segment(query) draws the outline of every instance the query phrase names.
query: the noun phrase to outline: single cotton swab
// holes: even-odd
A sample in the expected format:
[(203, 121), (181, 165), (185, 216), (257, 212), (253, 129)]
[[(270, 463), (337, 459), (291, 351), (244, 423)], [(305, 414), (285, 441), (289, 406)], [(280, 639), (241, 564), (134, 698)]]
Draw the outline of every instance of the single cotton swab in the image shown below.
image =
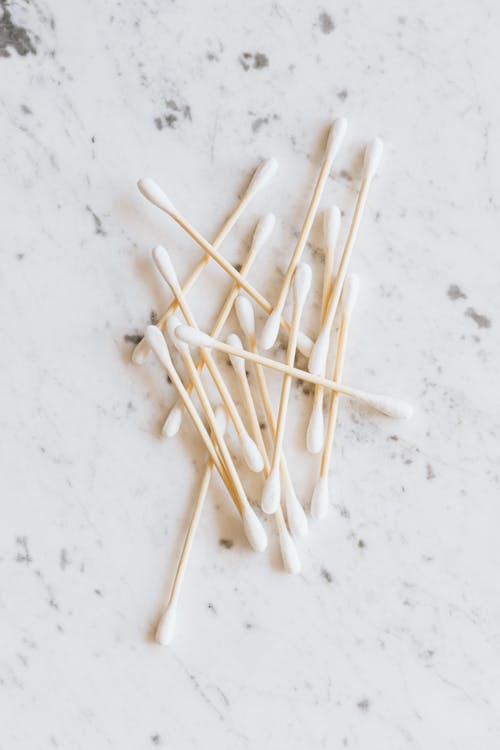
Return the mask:
[[(283, 376), (278, 412), (276, 423), (276, 433), (273, 450), (270, 473), (265, 483), (262, 498), (262, 509), (267, 513), (274, 513), (279, 505), (281, 492), (280, 475), (280, 465), (283, 447), (288, 405), (292, 380), (289, 374)], [(294, 362), (296, 351), (296, 337), (304, 305), (310, 288), (312, 276), (310, 266), (301, 262), (296, 268), (292, 283), (293, 301), (293, 307), (292, 322), (286, 356), (286, 363), (291, 366)]]
[[(208, 458), (188, 528), (185, 537), (181, 553), (178, 561), (173, 583), (167, 603), (156, 628), (155, 639), (160, 645), (169, 645), (174, 637), (178, 601), (195, 535), (198, 527), (213, 471), (213, 459)], [(216, 420), (221, 434), (225, 431), (227, 423), (226, 412), (220, 404), (215, 409)]]
[(409, 404), (381, 394), (374, 394), (342, 384), (283, 363), (246, 350), (237, 350), (225, 343), (211, 337), (199, 330), (182, 324), (176, 330), (176, 335), (190, 345), (207, 348), (211, 347), (230, 355), (234, 354), (248, 360), (262, 365), (268, 368), (317, 385), (321, 385), (329, 390), (333, 390), (360, 401), (389, 417), (406, 419), (411, 416), (412, 408)]
[(261, 523), (249, 503), (244, 501), (228, 477), (227, 470), (222, 462), (206, 429), (172, 362), (166, 340), (161, 331), (155, 326), (148, 326), (146, 330), (149, 345), (156, 355), (179, 394), (187, 411), (220, 475), (227, 487), (241, 516), (246, 536), (252, 547), (258, 551), (263, 551), (267, 545), (267, 538)]
[(347, 125), (346, 119), (342, 117), (334, 121), (331, 126), (321, 168), (299, 237), (284, 277), (277, 301), (272, 312), (266, 321), (261, 333), (260, 342), (261, 347), (266, 350), (272, 347), (276, 340), (278, 333), (285, 303), (295, 270), (299, 262), (308, 239), (313, 222), (316, 215), (321, 197), (335, 158), (343, 140)]
[[(264, 460), (263, 474), (266, 479), (270, 471), (270, 463), (265, 444), (263, 438), (255, 405), (247, 378), (244, 360), (233, 356), (230, 360), (241, 387), (242, 394), (253, 437)], [(284, 567), (289, 573), (296, 574), (300, 572), (301, 566), (294, 542), (291, 538), (285, 523), (281, 508), (279, 505), (274, 515), (276, 522)], [(242, 348), (241, 342), (237, 334), (230, 334), (228, 341), (237, 348)]]
[[(340, 226), (341, 213), (338, 207), (334, 206), (325, 212), (323, 224), (325, 251), (325, 261), (321, 313), (321, 323), (323, 323), (333, 283), (335, 247), (337, 242)], [(306, 443), (308, 451), (313, 454), (319, 453), (322, 449), (324, 438), (324, 423), (323, 412), (324, 390), (323, 386), (315, 386), (313, 404), (306, 434)], [(320, 374), (324, 376), (324, 369)]]
[[(273, 158), (263, 160), (256, 169), (243, 195), (236, 206), (228, 217), (212, 243), (215, 248), (219, 248), (250, 202), (255, 196), (275, 174), (278, 168), (277, 161)], [(197, 264), (184, 284), (182, 288), (186, 295), (195, 283), (210, 260), (210, 255), (205, 255)], [(132, 354), (132, 360), (137, 364), (142, 364), (149, 354), (150, 349), (144, 337), (137, 345)], [(177, 309), (177, 301), (174, 300), (155, 325), (162, 329), (169, 314)]]
[(308, 368), (311, 373), (318, 374), (324, 371), (329, 346), (330, 332), (342, 291), (351, 256), (363, 214), (370, 186), (382, 158), (383, 144), (379, 139), (375, 139), (366, 149), (363, 168), (363, 176), (352, 220), (330, 297), (327, 310), (318, 336), (314, 345), (309, 359)]
[[(178, 224), (199, 246), (208, 255), (237, 283), (268, 313), (272, 312), (272, 306), (262, 294), (246, 280), (242, 274), (212, 245), (181, 215), (158, 185), (150, 178), (144, 178), (138, 181), (138, 187), (144, 197), (173, 218)], [(298, 343), (304, 356), (309, 356), (312, 345), (311, 339), (301, 332)], [(280, 323), (286, 331), (290, 332), (290, 324), (282, 318)]]
[[(321, 459), (319, 477), (313, 492), (311, 503), (311, 515), (318, 520), (323, 517), (327, 512), (329, 501), (328, 475), (339, 404), (338, 392), (331, 392), (325, 441)], [(349, 326), (354, 306), (358, 295), (359, 281), (357, 276), (351, 275), (347, 277), (342, 298), (342, 315), (333, 374), (335, 380), (340, 381), (342, 377)]]
[[(259, 220), (253, 235), (250, 249), (246, 259), (241, 268), (241, 274), (246, 277), (257, 255), (272, 232), (275, 222), (275, 218), (273, 214), (269, 213)], [(217, 337), (222, 329), (231, 311), (234, 301), (239, 290), (239, 285), (235, 283), (228, 294), (215, 322), (210, 335)], [(182, 407), (178, 401), (172, 408), (166, 420), (162, 429), (162, 434), (167, 437), (171, 437), (177, 433), (181, 423), (182, 417)], [(198, 372), (201, 372), (205, 364), (204, 360), (200, 359), (198, 363)], [(189, 394), (191, 392), (192, 384), (188, 383), (186, 386)]]
[[(259, 472), (263, 470), (263, 460), (254, 442), (248, 433), (243, 423), (229, 391), (212, 356), (210, 351), (202, 349), (200, 357), (204, 360), (236, 430), (243, 455), (247, 464), (252, 471)], [(194, 317), (180, 286), (177, 276), (169, 255), (163, 247), (157, 246), (153, 251), (153, 259), (160, 273), (171, 289), (178, 302), (183, 315), (190, 326), (197, 327)]]
[[(281, 469), (284, 486), (285, 505), (289, 527), (293, 536), (304, 536), (308, 530), (307, 518), (303, 508), (295, 492), (284, 453), (282, 453), (281, 462)], [(245, 335), (250, 352), (258, 353), (255, 332), (255, 321), (253, 307), (249, 299), (239, 294), (235, 303), (235, 310), (241, 327)], [(274, 442), (276, 434), (276, 425), (270, 396), (262, 365), (253, 362), (260, 397), (264, 411), (268, 428)]]

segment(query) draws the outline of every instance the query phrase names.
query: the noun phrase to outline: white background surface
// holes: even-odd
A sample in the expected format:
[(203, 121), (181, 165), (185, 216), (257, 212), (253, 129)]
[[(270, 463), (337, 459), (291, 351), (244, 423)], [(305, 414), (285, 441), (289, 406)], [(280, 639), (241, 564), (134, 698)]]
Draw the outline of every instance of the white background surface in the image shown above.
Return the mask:
[[(0, 2), (1, 381), (0, 674), (0, 750), (47, 748), (303, 748), (495, 750), (499, 736), (498, 367), (499, 104), (497, 86), (499, 10), (495, 2), (309, 3), (47, 1), (6, 3)], [(321, 207), (337, 202), (349, 219), (359, 181), (362, 148), (376, 134), (386, 142), (383, 168), (373, 187), (352, 267), (363, 280), (345, 370), (349, 383), (408, 398), (417, 407), (413, 420), (399, 424), (342, 401), (332, 472), (336, 478), (331, 512), (299, 545), (304, 574), (296, 579), (282, 573), (272, 528), (269, 553), (251, 554), (219, 484), (210, 493), (182, 598), (178, 636), (170, 650), (154, 645), (151, 635), (167, 589), (205, 455), (187, 422), (178, 439), (165, 444), (156, 435), (174, 396), (155, 363), (132, 367), (127, 336), (139, 333), (170, 298), (151, 266), (149, 251), (159, 240), (168, 247), (183, 278), (201, 254), (173, 223), (145, 203), (134, 187), (137, 177), (151, 173), (198, 228), (213, 237), (259, 159), (275, 154), (280, 173), (254, 203), (224, 247), (233, 262), (242, 260), (254, 220), (267, 209), (277, 213), (277, 229), (251, 276), (269, 296), (275, 294), (318, 169), (327, 124), (342, 113), (351, 124)], [(298, 491), (307, 505), (317, 463), (302, 451), (309, 400), (295, 387), (287, 449)], [(193, 305), (207, 328), (228, 282), (212, 265)], [(304, 258), (313, 263), (316, 284), (305, 327), (315, 333), (322, 253), (317, 226)]]

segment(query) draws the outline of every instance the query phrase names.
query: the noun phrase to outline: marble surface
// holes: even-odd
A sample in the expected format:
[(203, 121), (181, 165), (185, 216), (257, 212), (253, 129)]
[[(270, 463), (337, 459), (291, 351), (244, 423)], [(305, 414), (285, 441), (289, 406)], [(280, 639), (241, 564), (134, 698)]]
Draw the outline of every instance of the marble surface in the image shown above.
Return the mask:
[[(500, 611), (498, 530), (499, 328), (499, 101), (497, 88), (499, 5), (489, 1), (312, 3), (72, 0), (0, 1), (1, 381), (0, 670), (0, 750), (139, 748), (302, 748), (493, 750), (499, 746)], [(175, 396), (154, 362), (140, 368), (130, 365), (131, 342), (169, 299), (150, 262), (150, 249), (159, 240), (169, 248), (183, 277), (201, 255), (173, 223), (145, 203), (134, 187), (137, 178), (148, 173), (166, 187), (174, 201), (206, 235), (214, 235), (260, 158), (275, 154), (281, 169), (268, 190), (257, 197), (224, 246), (229, 259), (241, 261), (255, 219), (269, 209), (278, 215), (277, 230), (251, 276), (268, 294), (275, 294), (318, 169), (327, 123), (342, 113), (350, 119), (347, 137), (321, 204), (339, 203), (344, 213), (344, 234), (359, 182), (362, 149), (369, 138), (380, 134), (386, 146), (383, 168), (375, 181), (352, 264), (363, 283), (352, 329), (345, 377), (353, 384), (408, 398), (417, 407), (412, 421), (394, 422), (342, 401), (332, 472), (336, 481), (330, 516), (299, 543), (304, 573), (294, 578), (281, 572), (272, 526), (269, 553), (252, 554), (218, 484), (210, 493), (181, 601), (179, 631), (172, 648), (156, 647), (151, 636), (168, 586), (205, 455), (188, 423), (171, 443), (158, 440), (158, 429)], [(307, 504), (317, 464), (302, 451), (308, 398), (295, 386), (287, 445), (297, 489)], [(211, 266), (194, 306), (202, 320), (210, 321), (228, 282)], [(305, 256), (314, 265), (315, 287), (305, 326), (316, 331), (322, 254), (317, 226)]]

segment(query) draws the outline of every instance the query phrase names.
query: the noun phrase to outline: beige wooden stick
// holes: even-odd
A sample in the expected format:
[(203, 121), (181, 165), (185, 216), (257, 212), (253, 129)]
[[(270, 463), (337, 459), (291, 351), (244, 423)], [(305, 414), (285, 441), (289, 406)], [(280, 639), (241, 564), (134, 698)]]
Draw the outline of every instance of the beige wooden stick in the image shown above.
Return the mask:
[[(330, 210), (326, 211), (324, 216), (323, 227), (325, 250), (325, 260), (321, 314), (321, 323), (324, 320), (333, 283), (335, 248), (339, 234), (341, 213), (337, 206), (333, 206)], [(316, 386), (314, 392), (313, 404), (306, 434), (306, 443), (308, 451), (313, 454), (319, 453), (322, 449), (324, 438), (324, 420), (323, 415), (324, 387)], [(320, 374), (325, 376), (324, 369)]]
[(347, 125), (346, 118), (338, 118), (331, 126), (322, 164), (313, 193), (295, 248), (284, 276), (280, 291), (275, 305), (263, 328), (260, 339), (260, 346), (265, 350), (271, 348), (275, 342), (279, 331), (280, 323), (285, 303), (295, 270), (300, 261), (312, 227), (326, 183), (330, 174), (333, 163), (343, 140)]
[[(325, 439), (320, 465), (319, 476), (313, 492), (311, 503), (311, 515), (317, 519), (324, 517), (328, 510), (329, 500), (328, 473), (331, 459), (331, 455), (337, 418), (339, 398), (338, 393), (331, 391)], [(350, 274), (347, 278), (343, 294), (343, 312), (340, 327), (335, 361), (333, 372), (333, 378), (339, 382), (342, 377), (349, 326), (353, 310), (358, 293), (359, 282), (356, 276)]]
[[(276, 431), (270, 472), (263, 489), (261, 506), (265, 513), (274, 513), (279, 505), (281, 493), (280, 466), (283, 449), (285, 430), (292, 378), (289, 374), (285, 374), (283, 378), (277, 417), (276, 422)], [(292, 323), (286, 355), (286, 363), (291, 366), (295, 360), (297, 334), (304, 305), (310, 288), (312, 273), (309, 265), (300, 262), (295, 271), (292, 288), (293, 294), (293, 306)]]
[[(278, 166), (275, 159), (271, 158), (261, 162), (255, 171), (246, 190), (214, 239), (212, 247), (219, 248), (251, 201), (260, 190), (276, 173)], [(197, 264), (181, 288), (186, 295), (200, 276), (210, 260), (210, 255), (205, 255)], [(150, 348), (144, 338), (136, 346), (132, 354), (132, 360), (137, 364), (142, 364), (149, 354)], [(177, 309), (177, 301), (174, 299), (167, 309), (155, 324), (163, 330), (168, 315)]]
[[(201, 355), (220, 394), (229, 416), (236, 430), (243, 455), (247, 464), (251, 470), (259, 473), (263, 467), (263, 460), (255, 443), (247, 432), (231, 395), (210, 351), (202, 349)], [(190, 307), (180, 286), (175, 270), (168, 253), (163, 247), (157, 246), (153, 251), (154, 261), (163, 278), (170, 287), (179, 304), (180, 309), (185, 319), (192, 327), (197, 328), (197, 324)]]
[[(262, 218), (258, 223), (254, 232), (249, 252), (241, 269), (241, 275), (246, 276), (262, 246), (270, 235), (274, 226), (275, 218), (273, 214), (269, 213)], [(229, 316), (240, 287), (235, 283), (228, 294), (221, 308), (210, 333), (214, 338), (218, 336)], [(182, 418), (182, 404), (178, 401), (172, 408), (166, 420), (162, 429), (162, 434), (167, 437), (172, 437), (178, 432)], [(203, 358), (200, 358), (197, 366), (198, 372), (202, 371), (205, 365)], [(186, 386), (188, 393), (190, 393), (193, 385), (190, 381)]]
[(381, 394), (374, 394), (358, 389), (346, 385), (311, 373), (247, 350), (237, 350), (225, 343), (211, 337), (198, 329), (185, 325), (180, 325), (176, 330), (176, 335), (191, 346), (197, 346), (205, 348), (211, 347), (229, 355), (233, 354), (249, 361), (255, 362), (275, 371), (309, 382), (315, 385), (321, 385), (329, 390), (333, 390), (360, 401), (387, 416), (395, 418), (409, 418), (413, 410), (409, 404)]
[[(214, 465), (210, 456), (207, 461), (192, 514), (176, 569), (172, 586), (167, 603), (163, 611), (157, 626), (155, 636), (156, 641), (162, 645), (170, 645), (174, 635), (177, 616), (177, 609), (181, 588), (185, 575), (189, 558), (205, 501), (213, 471)], [(221, 434), (226, 430), (227, 418), (223, 406), (218, 406), (215, 411), (216, 418)]]
[[(145, 178), (138, 181), (138, 187), (144, 197), (173, 218), (176, 222), (198, 245), (206, 253), (268, 313), (272, 312), (272, 306), (268, 301), (255, 287), (251, 285), (245, 277), (211, 244), (179, 213), (159, 186), (150, 178)], [(312, 340), (301, 331), (297, 339), (297, 344), (304, 355), (309, 356), (312, 345)], [(281, 318), (281, 325), (289, 334), (290, 324), (285, 319)]]

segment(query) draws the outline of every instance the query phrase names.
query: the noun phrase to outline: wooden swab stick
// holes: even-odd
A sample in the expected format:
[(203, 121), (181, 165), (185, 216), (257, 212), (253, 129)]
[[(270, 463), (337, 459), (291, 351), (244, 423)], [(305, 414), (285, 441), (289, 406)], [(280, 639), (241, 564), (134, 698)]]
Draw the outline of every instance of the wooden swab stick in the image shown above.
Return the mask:
[[(280, 466), (283, 449), (286, 422), (292, 379), (290, 375), (285, 374), (283, 378), (276, 424), (276, 431), (270, 472), (263, 489), (261, 507), (267, 514), (274, 513), (279, 505), (281, 492), (280, 473)], [(293, 309), (291, 330), (289, 338), (286, 356), (286, 364), (292, 365), (295, 359), (297, 338), (296, 334), (298, 330), (303, 309), (311, 284), (312, 273), (309, 265), (300, 262), (295, 271), (292, 284), (293, 300)]]
[(330, 130), (321, 168), (299, 237), (284, 277), (277, 301), (272, 312), (266, 321), (261, 333), (260, 342), (261, 347), (266, 350), (272, 347), (276, 340), (285, 303), (295, 270), (303, 254), (318, 207), (335, 158), (339, 150), (344, 137), (348, 122), (343, 117), (334, 121)]
[[(277, 161), (273, 158), (261, 162), (255, 171), (246, 190), (236, 206), (226, 220), (224, 224), (212, 243), (215, 248), (219, 248), (248, 205), (255, 196), (274, 175), (278, 167)], [(197, 264), (182, 287), (186, 295), (195, 283), (210, 260), (210, 255), (205, 255)], [(142, 364), (149, 355), (150, 349), (144, 338), (137, 345), (132, 354), (132, 360), (137, 364)], [(158, 327), (162, 330), (169, 314), (177, 309), (177, 301), (174, 300), (157, 322)]]
[[(199, 246), (208, 255), (237, 283), (268, 313), (272, 312), (272, 306), (264, 296), (243, 277), (225, 257), (218, 252), (217, 248), (210, 244), (175, 208), (167, 196), (151, 178), (144, 178), (138, 181), (138, 188), (145, 198), (172, 217), (179, 225)], [(310, 355), (312, 344), (312, 340), (301, 331), (298, 337), (298, 345), (301, 351), (306, 356)], [(281, 317), (281, 325), (289, 333), (291, 325)]]
[[(338, 207), (334, 206), (325, 212), (323, 224), (325, 251), (325, 260), (321, 314), (321, 323), (323, 323), (333, 283), (335, 247), (337, 242), (340, 226), (341, 213)], [(306, 434), (306, 443), (308, 451), (313, 454), (320, 453), (324, 440), (324, 423), (323, 412), (324, 390), (323, 386), (315, 386), (313, 404)], [(324, 369), (320, 374), (325, 376)]]
[(192, 346), (211, 347), (230, 355), (233, 354), (249, 361), (255, 362), (278, 372), (287, 374), (315, 385), (321, 385), (329, 390), (333, 390), (360, 401), (387, 416), (395, 418), (409, 418), (412, 413), (412, 407), (406, 403), (385, 395), (375, 394), (353, 388), (341, 383), (324, 378), (255, 353), (244, 350), (237, 350), (225, 343), (211, 337), (199, 330), (182, 324), (176, 330), (175, 335)]
[[(252, 471), (261, 472), (263, 467), (263, 461), (257, 447), (245, 428), (231, 395), (209, 350), (201, 349), (201, 358), (204, 360), (236, 430), (243, 455), (247, 464)], [(171, 289), (179, 304), (180, 309), (185, 319), (192, 327), (197, 328), (196, 322), (178, 281), (176, 273), (168, 253), (163, 247), (157, 246), (153, 251), (153, 259), (160, 273)]]
[[(275, 222), (275, 218), (273, 214), (269, 213), (259, 220), (253, 235), (250, 249), (246, 259), (241, 268), (241, 274), (246, 277), (257, 255), (273, 230)], [(239, 284), (234, 284), (225, 300), (218, 315), (210, 334), (214, 337), (218, 336), (228, 318), (232, 308), (234, 301), (239, 290)], [(168, 416), (162, 429), (162, 434), (167, 437), (171, 437), (178, 432), (182, 418), (182, 410), (181, 405), (178, 401), (172, 408)], [(204, 360), (200, 358), (198, 365), (198, 372), (201, 372), (205, 364)], [(186, 385), (189, 394), (192, 388), (192, 382)]]
[[(245, 492), (222, 434), (218, 427), (215, 415), (191, 355), (188, 345), (175, 338), (174, 343), (181, 355), (192, 381), (203, 411), (210, 426), (223, 462), (235, 490), (244, 509), (249, 509), (249, 503)], [(263, 542), (265, 535), (264, 531), (259, 524), (257, 538), (255, 540), (255, 523), (250, 529), (249, 543), (256, 549), (264, 549)], [(175, 329), (181, 322), (173, 313), (167, 322), (167, 329), (169, 334), (172, 339)]]
[(318, 336), (314, 345), (309, 359), (308, 368), (311, 373), (321, 374), (324, 370), (328, 352), (331, 329), (342, 291), (352, 252), (361, 222), (370, 186), (382, 158), (383, 144), (379, 139), (375, 139), (366, 149), (363, 168), (363, 176), (352, 220), (330, 297), (327, 310)]
[[(284, 453), (281, 459), (281, 469), (285, 492), (285, 506), (287, 514), (288, 523), (293, 536), (303, 536), (307, 534), (308, 528), (307, 519), (303, 508), (295, 492)], [(249, 299), (239, 294), (235, 303), (235, 308), (239, 323), (246, 337), (248, 347), (251, 352), (258, 353), (255, 332), (255, 321), (253, 307)], [(253, 362), (260, 397), (264, 411), (268, 428), (274, 442), (276, 433), (276, 425), (270, 396), (262, 365)]]
[[(230, 357), (231, 363), (240, 384), (244, 402), (253, 437), (264, 460), (263, 474), (266, 479), (270, 471), (270, 463), (260, 427), (259, 420), (246, 374), (244, 361), (240, 358)], [(290, 574), (298, 574), (302, 569), (295, 545), (288, 532), (281, 507), (279, 505), (274, 516), (276, 522), (284, 567)], [(228, 341), (237, 348), (243, 346), (237, 334), (230, 334)]]
[[(324, 517), (328, 510), (329, 498), (328, 475), (339, 404), (338, 392), (331, 392), (325, 441), (321, 459), (319, 477), (313, 492), (311, 503), (311, 515), (317, 519)], [(343, 311), (339, 334), (333, 374), (334, 379), (340, 381), (342, 377), (349, 326), (353, 310), (358, 293), (359, 281), (355, 275), (349, 275), (346, 280), (342, 299)]]
[[(199, 523), (214, 467), (212, 460), (209, 456), (199, 490), (178, 562), (172, 586), (167, 603), (156, 628), (155, 639), (160, 645), (169, 645), (174, 637), (177, 612), (177, 607), (181, 589), (194, 539)], [(226, 430), (227, 418), (224, 408), (220, 405), (214, 409), (216, 418), (221, 434)]]
[(167, 343), (161, 331), (155, 326), (147, 326), (146, 333), (149, 344), (166, 371), (183, 402), (184, 406), (199, 434), (215, 466), (231, 495), (242, 519), (246, 536), (256, 551), (263, 551), (267, 545), (267, 538), (260, 522), (250, 505), (243, 502), (229, 478), (226, 470), (205, 427), (172, 362)]

